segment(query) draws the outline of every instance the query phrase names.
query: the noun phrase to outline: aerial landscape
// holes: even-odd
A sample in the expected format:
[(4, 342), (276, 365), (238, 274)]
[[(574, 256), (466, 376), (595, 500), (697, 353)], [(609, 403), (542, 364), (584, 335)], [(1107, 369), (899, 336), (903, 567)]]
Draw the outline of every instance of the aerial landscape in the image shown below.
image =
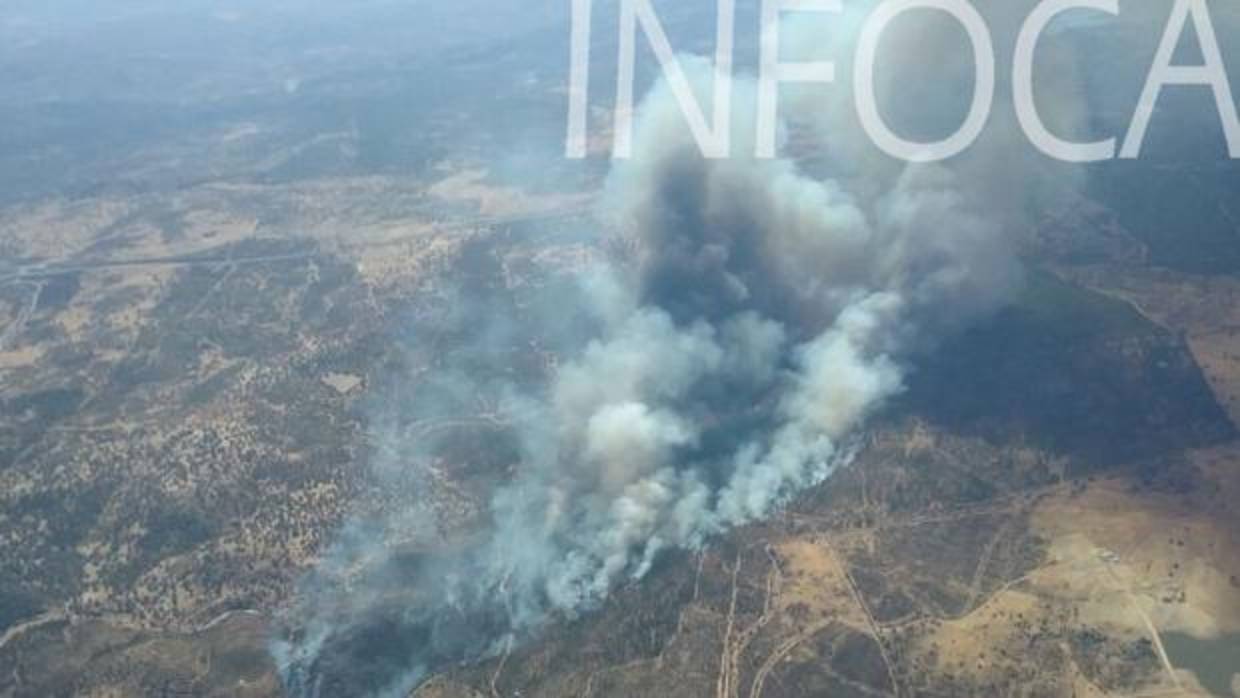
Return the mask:
[[(977, 110), (984, 47), (931, 0), (892, 18), (866, 73), (868, 17), (894, 0), (818, 4), (751, 0), (183, 0), (13, 0), (0, 9), (0, 645), (0, 696), (325, 698), (959, 696), (1240, 698), (1240, 139), (1228, 82), (1169, 86), (1150, 104), (1151, 64), (1214, 65), (1240, 77), (1240, 7), (1210, 0), (1119, 0), (1115, 17), (1068, 3), (1035, 45), (1037, 117), (1067, 142), (1112, 140), (1107, 156), (1069, 161), (1039, 145), (1021, 108), (1017, 35), (1044, 2), (972, 3), (993, 39), (993, 103), (967, 148), (932, 160), (919, 146), (902, 159), (853, 102), (859, 75), (873, 83), (873, 101), (905, 143), (943, 141)], [(834, 80), (767, 90), (770, 61), (835, 61)], [(685, 103), (714, 98), (720, 126), (728, 152), (709, 155)], [(733, 70), (723, 76), (720, 16), (735, 12)], [(762, 117), (774, 93), (779, 124)], [(678, 55), (669, 69), (658, 34)]]

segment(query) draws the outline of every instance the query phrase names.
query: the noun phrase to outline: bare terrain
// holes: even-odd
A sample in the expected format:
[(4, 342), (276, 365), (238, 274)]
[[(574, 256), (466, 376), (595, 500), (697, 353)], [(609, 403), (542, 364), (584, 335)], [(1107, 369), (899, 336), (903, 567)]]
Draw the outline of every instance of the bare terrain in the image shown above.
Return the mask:
[[(401, 492), (378, 491), (367, 483), (366, 398), (394, 372), (415, 376), (434, 367), (434, 351), (392, 336), (395, 318), (419, 318), (445, 288), (481, 282), (518, 298), (601, 252), (573, 234), (588, 212), (590, 195), (540, 195), (489, 185), (483, 172), (446, 170), (432, 181), (340, 180), (256, 190), (204, 187), (178, 196), (176, 212), (103, 201), (10, 209), (2, 221), (24, 251), (0, 288), (6, 325), (0, 363), (5, 388), (0, 543), (4, 551), (0, 691), (7, 695), (280, 695), (265, 643), (268, 624), (349, 510), (402, 506)], [(1208, 695), (1184, 659), (1168, 648), (1169, 632), (1207, 640), (1240, 634), (1240, 522), (1232, 504), (1240, 493), (1240, 453), (1230, 421), (1240, 390), (1231, 344), (1233, 283), (1119, 259), (1102, 264), (1052, 263), (1034, 271), (1020, 303), (926, 362), (907, 393), (871, 426), (855, 462), (772, 520), (668, 559), (597, 612), (565, 621), (540, 641), (437, 677), (419, 690), (421, 696), (852, 695)], [(485, 493), (475, 466), (445, 462), (432, 493), (444, 530), (467, 531)], [(484, 404), (455, 424), (409, 422), (408, 431), (451, 429), (485, 440), (491, 415)], [(447, 223), (435, 211), (462, 205), (477, 213)], [(409, 545), (432, 548), (443, 543), (411, 530)], [(1054, 260), (1054, 244), (1035, 238), (1030, 247)], [(246, 207), (253, 199), (282, 211), (278, 217)]]
[[(381, 533), (407, 558), (459, 547), (485, 514), (488, 494), (516, 468), (494, 395), (455, 395), (450, 418), (416, 409), (461, 341), (450, 318), (460, 299), (485, 294), (514, 322), (501, 362), (519, 381), (546, 381), (565, 357), (529, 320), (534, 299), (572, 292), (571, 274), (614, 249), (595, 213), (605, 168), (598, 159), (562, 172), (527, 154), (552, 143), (559, 163), (567, 32), (543, 32), (533, 6), (469, 0), (418, 23), (387, 15), (393, 3), (370, 3), (384, 29), (371, 37), (328, 6), (320, 25), (210, 6), (195, 20), (113, 20), (98, 31), (19, 18), (0, 24), (0, 95), (17, 104), (0, 145), (0, 546), (0, 698), (192, 696), (274, 698), (284, 693), (268, 646), (284, 610), (351, 517), (432, 502), (433, 519)], [(1092, 697), (1240, 696), (1240, 256), (1234, 163), (1189, 167), (1158, 161), (1145, 173), (1107, 170), (1084, 195), (1020, 231), (1026, 284), (1009, 308), (918, 356), (907, 390), (866, 425), (851, 463), (765, 521), (711, 540), (703, 549), (670, 552), (596, 611), (559, 619), (537, 639), (438, 673), (412, 694), (421, 698), (952, 696)], [(453, 456), (402, 482), (403, 456), (380, 451), (383, 429), (414, 443), (447, 436)], [(381, 631), (341, 659), (357, 680), (324, 687), (320, 698), (362, 695), (368, 663), (393, 659)], [(714, 30), (690, 11), (667, 16), (677, 46), (709, 47)], [(101, 48), (75, 61), (65, 81), (39, 71), (74, 45), (88, 31)], [(138, 70), (120, 57), (132, 42), (159, 68)], [(388, 598), (394, 616), (418, 598), (414, 588)], [(442, 32), (449, 18), (471, 31)]]

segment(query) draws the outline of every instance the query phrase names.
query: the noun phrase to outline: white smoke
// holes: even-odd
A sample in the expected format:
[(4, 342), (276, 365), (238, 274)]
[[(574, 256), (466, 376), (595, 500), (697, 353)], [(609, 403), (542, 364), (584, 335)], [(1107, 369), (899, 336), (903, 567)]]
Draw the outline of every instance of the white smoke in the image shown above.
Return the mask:
[[(507, 530), (530, 532), (526, 545), (547, 542), (555, 553), (537, 557), (540, 567), (518, 575), (542, 586), (552, 610), (571, 613), (598, 603), (619, 581), (643, 575), (660, 548), (691, 547), (724, 530), (765, 516), (788, 497), (824, 479), (847, 456), (847, 440), (869, 413), (902, 388), (902, 343), (924, 337), (923, 326), (938, 326), (944, 313), (956, 324), (1001, 302), (1019, 274), (997, 229), (981, 212), (969, 210), (950, 171), (923, 166), (900, 174), (892, 190), (867, 212), (837, 184), (809, 179), (790, 160), (702, 159), (668, 88), (660, 86), (643, 102), (637, 124), (634, 159), (617, 165), (608, 186), (609, 213), (615, 225), (635, 241), (636, 258), (629, 266), (605, 270), (606, 290), (587, 296), (605, 322), (605, 332), (557, 374), (542, 419), (556, 427), (551, 448), (540, 431), (530, 452), (541, 453), (500, 500), (520, 502), (500, 518)], [(747, 408), (759, 412), (762, 428), (721, 435)], [(751, 123), (737, 119), (736, 153), (752, 152)], [(752, 84), (739, 88), (739, 114), (754, 103)], [(689, 71), (705, 86), (709, 70), (699, 65)]]
[[(961, 160), (945, 165), (898, 166), (856, 146), (847, 124), (831, 134), (833, 108), (801, 120), (817, 127), (845, 178), (823, 180), (807, 176), (792, 159), (758, 160), (745, 154), (754, 152), (755, 85), (737, 84), (732, 159), (702, 158), (669, 88), (657, 85), (639, 108), (632, 160), (616, 163), (607, 185), (601, 217), (632, 253), (583, 276), (578, 309), (595, 319), (599, 332), (568, 354), (544, 391), (507, 388), (504, 411), (517, 416), (520, 468), (490, 501), (491, 526), (463, 551), (432, 560), (388, 583), (417, 589), (418, 603), (400, 610), (399, 632), (413, 639), (397, 669), (383, 666), (390, 695), (399, 695), (440, 665), (484, 655), (547, 624), (598, 606), (618, 584), (645, 576), (662, 549), (695, 547), (730, 528), (762, 518), (848, 461), (857, 430), (874, 411), (901, 390), (908, 360), (937, 338), (1000, 306), (1020, 281), (1010, 233), (1025, 209), (1010, 191), (995, 193), (995, 178), (1040, 192), (1041, 174), (1003, 129)], [(315, 589), (293, 617), (302, 632), (276, 644), (291, 692), (311, 696), (334, 669), (332, 642), (343, 648), (388, 608), (334, 614)], [(710, 85), (710, 69), (697, 59), (684, 59), (695, 86)], [(921, 51), (943, 38), (935, 30), (906, 45)], [(458, 375), (468, 394), (470, 374)]]

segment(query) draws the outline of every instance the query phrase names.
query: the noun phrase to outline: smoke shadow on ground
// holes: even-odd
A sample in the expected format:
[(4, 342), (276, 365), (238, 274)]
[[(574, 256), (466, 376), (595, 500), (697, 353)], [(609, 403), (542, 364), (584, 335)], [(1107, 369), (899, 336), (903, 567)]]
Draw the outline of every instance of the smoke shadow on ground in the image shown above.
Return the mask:
[(1030, 274), (1028, 285), (1015, 303), (921, 357), (908, 381), (908, 391), (890, 408), (891, 415), (914, 415), (957, 433), (982, 437), (995, 444), (1022, 440), (1072, 458), (1077, 467), (1104, 467), (1177, 453), (1182, 450), (1219, 443), (1235, 437), (1237, 432), (1216, 400), (1183, 339), (1147, 321), (1126, 304), (1068, 284), (1045, 272)]

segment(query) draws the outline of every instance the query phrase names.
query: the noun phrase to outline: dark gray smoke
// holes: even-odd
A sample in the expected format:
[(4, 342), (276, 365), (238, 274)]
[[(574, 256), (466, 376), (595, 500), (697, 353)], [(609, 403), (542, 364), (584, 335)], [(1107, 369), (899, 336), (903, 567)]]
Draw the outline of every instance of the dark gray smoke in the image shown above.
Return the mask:
[[(826, 180), (809, 177), (790, 159), (754, 160), (754, 85), (738, 84), (733, 158), (703, 159), (667, 86), (657, 86), (639, 109), (633, 159), (615, 164), (605, 192), (600, 228), (626, 252), (581, 274), (579, 296), (548, 315), (588, 317), (591, 336), (563, 347), (562, 363), (544, 386), (519, 385), (504, 378), (502, 345), (529, 328), (511, 328), (504, 308), (469, 316), (473, 334), (454, 360), (438, 367), (437, 388), (416, 397), (442, 415), (482, 394), (493, 396), (507, 421), (492, 434), (520, 466), (489, 498), (488, 526), (448, 554), (401, 553), (400, 531), (436, 529), (428, 503), (414, 499), (395, 517), (359, 518), (344, 530), (289, 613), (289, 630), (272, 648), (294, 696), (404, 695), (430, 673), (457, 662), (485, 657), (557, 620), (596, 608), (618, 584), (643, 577), (662, 550), (699, 547), (711, 537), (764, 516), (850, 459), (852, 437), (869, 414), (901, 390), (906, 361), (923, 347), (1003, 303), (1020, 279), (1010, 240), (1025, 211), (1011, 191), (995, 192), (994, 179), (1040, 193), (1042, 180), (1000, 116), (993, 136), (950, 166), (902, 166), (863, 150), (829, 104), (799, 101), (844, 176)], [(417, 492), (431, 492), (435, 446), (382, 431), (376, 468)], [(923, 30), (902, 58), (958, 38), (947, 29)], [(686, 58), (695, 86), (710, 85), (709, 67)], [(1076, 109), (1070, 95), (1053, 94), (1048, 103)]]

